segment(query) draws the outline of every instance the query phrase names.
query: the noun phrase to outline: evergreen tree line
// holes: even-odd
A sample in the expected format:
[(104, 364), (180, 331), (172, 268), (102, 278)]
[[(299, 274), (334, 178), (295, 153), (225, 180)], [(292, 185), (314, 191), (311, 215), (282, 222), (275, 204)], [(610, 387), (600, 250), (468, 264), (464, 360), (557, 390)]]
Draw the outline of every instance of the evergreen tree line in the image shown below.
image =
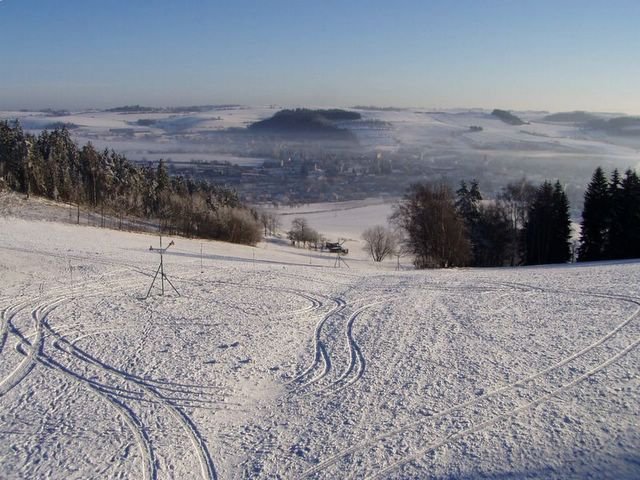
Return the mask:
[(528, 265), (567, 262), (571, 259), (569, 202), (561, 184), (546, 182), (536, 187), (524, 179), (506, 186), (495, 201), (483, 201), (477, 180), (468, 185), (464, 180), (455, 194), (447, 185), (414, 184), (396, 207), (391, 219), (404, 233), (404, 251), (414, 256), (414, 264), (419, 268), (472, 266), (489, 267), (513, 265)]
[(235, 191), (224, 187), (180, 176), (170, 177), (163, 161), (156, 166), (137, 166), (113, 150), (97, 151), (90, 142), (80, 148), (71, 138), (67, 128), (44, 131), (36, 136), (24, 132), (19, 122), (0, 122), (0, 189), (7, 188), (28, 195), (35, 195), (101, 210), (113, 215), (153, 219), (158, 219), (161, 229), (165, 232), (255, 245), (262, 237), (258, 213), (242, 205)]
[(608, 180), (600, 166), (594, 172), (590, 183), (585, 192), (581, 226), (581, 235), (578, 256), (578, 261), (590, 261), (635, 258), (640, 258), (640, 180), (636, 172), (632, 170), (627, 170), (622, 178), (617, 170), (613, 171)]

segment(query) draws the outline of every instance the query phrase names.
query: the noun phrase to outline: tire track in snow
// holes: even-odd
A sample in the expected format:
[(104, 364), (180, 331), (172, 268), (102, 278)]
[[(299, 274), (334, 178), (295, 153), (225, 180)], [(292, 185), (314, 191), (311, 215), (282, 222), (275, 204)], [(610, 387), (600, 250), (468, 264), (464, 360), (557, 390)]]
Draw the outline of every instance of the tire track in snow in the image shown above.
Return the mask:
[[(367, 309), (385, 301), (381, 300), (362, 306), (352, 313), (345, 324), (344, 339), (345, 337), (349, 361), (342, 374), (334, 382), (315, 391), (302, 394), (303, 397), (312, 394), (333, 394), (349, 386), (362, 377), (366, 362), (359, 346), (353, 337), (353, 325), (356, 319)], [(337, 305), (318, 322), (314, 331), (314, 346), (315, 354), (314, 359), (307, 369), (285, 384), (290, 385), (306, 378), (322, 364), (323, 368), (319, 374), (298, 386), (292, 392), (297, 392), (308, 387), (312, 386), (320, 381), (328, 375), (333, 365), (324, 343), (321, 339), (322, 331), (324, 327), (330, 319), (342, 317), (342, 312), (350, 307), (342, 297), (335, 297), (334, 301)], [(356, 369), (355, 377), (350, 381), (346, 378)], [(355, 303), (367, 302), (369, 298), (358, 299)]]
[[(272, 315), (267, 315), (271, 318), (277, 318), (281, 316), (293, 316), (314, 311), (322, 307), (325, 304), (319, 299), (302, 290), (283, 287), (274, 287), (267, 284), (248, 285), (246, 284), (236, 282), (219, 280), (212, 283), (218, 283), (224, 285), (228, 285), (257, 290), (261, 290), (272, 294), (273, 292), (290, 293), (301, 297), (311, 302), (311, 305), (298, 310), (287, 311)], [(190, 282), (194, 280), (186, 280)]]
[[(320, 309), (324, 305), (323, 301), (318, 298), (313, 296), (304, 290), (284, 287), (275, 287), (265, 283), (252, 285), (238, 282), (223, 280), (216, 280), (208, 283), (211, 283), (257, 290), (268, 292), (270, 294), (275, 292), (288, 293), (301, 297), (311, 302), (311, 305), (295, 310), (284, 311), (276, 314), (267, 314), (268, 318), (275, 319), (281, 317), (295, 316), (311, 312)], [(173, 274), (173, 277), (185, 282), (195, 284), (199, 286), (203, 285), (201, 280), (189, 277), (181, 277)], [(248, 312), (242, 312), (246, 315)], [(233, 307), (240, 310), (238, 307)], [(232, 307), (227, 305), (228, 308)]]
[(1, 354), (8, 338), (8, 335), (11, 329), (11, 321), (18, 313), (39, 300), (39, 298), (47, 298), (57, 291), (62, 291), (62, 288), (57, 288), (46, 296), (36, 297), (35, 299), (31, 299), (10, 305), (4, 308), (0, 317), (0, 354)]
[[(0, 383), (0, 398), (24, 379), (38, 361), (82, 382), (83, 377), (46, 356), (43, 351), (45, 336), (48, 334), (55, 338), (54, 345), (60, 350), (81, 360), (86, 361), (107, 372), (115, 373), (123, 380), (132, 382), (157, 399), (162, 406), (168, 410), (169, 414), (187, 433), (197, 455), (203, 477), (207, 479), (217, 478), (213, 462), (204, 442), (192, 420), (177, 406), (154, 387), (142, 380), (126, 373), (107, 368), (107, 365), (86, 354), (78, 355), (79, 349), (51, 327), (47, 321), (47, 315), (65, 301), (73, 298), (73, 294), (59, 297), (49, 302), (45, 302), (32, 311), (32, 318), (35, 323), (35, 333), (31, 335), (23, 335), (16, 329), (14, 333), (22, 342), (18, 344), (28, 348), (28, 352), (22, 352), (25, 356), (16, 369)], [(99, 393), (114, 387), (100, 385), (85, 379), (87, 386), (112, 406), (124, 414), (124, 421), (132, 430), (137, 439), (145, 464), (143, 475), (144, 479), (156, 479), (157, 468), (152, 448), (145, 430), (131, 409), (112, 392), (101, 394)], [(29, 302), (24, 302), (24, 307), (5, 309), (3, 316), (6, 320), (6, 324), (10, 326), (10, 319), (21, 309), (28, 306)], [(110, 291), (103, 288), (92, 291), (83, 291), (84, 296), (106, 293)], [(59, 342), (71, 348), (68, 352), (60, 348)], [(90, 282), (73, 286), (77, 288), (91, 283)], [(32, 343), (27, 339), (35, 335), (35, 339)], [(311, 308), (315, 307), (319, 303), (313, 302)], [(117, 286), (123, 286), (121, 281)]]
[[(548, 367), (526, 377), (485, 393), (465, 402), (455, 405), (433, 415), (409, 423), (368, 440), (352, 446), (339, 452), (320, 462), (300, 475), (300, 479), (308, 478), (324, 470), (340, 461), (343, 457), (376, 445), (383, 440), (402, 433), (428, 422), (438, 419), (461, 409), (473, 406), (479, 402), (526, 385), (544, 376), (556, 371), (593, 350), (611, 339), (626, 326), (640, 315), (640, 299), (622, 295), (614, 295), (592, 292), (581, 292), (577, 290), (548, 290), (538, 287), (531, 286), (530, 289), (537, 290), (548, 293), (569, 293), (627, 302), (639, 306), (636, 310), (623, 321), (597, 340), (580, 350)], [(513, 288), (528, 288), (527, 284), (511, 283), (499, 283), (501, 285)], [(624, 350), (625, 354), (637, 345), (639, 341), (635, 341), (631, 346)], [(607, 360), (604, 364), (608, 365), (614, 361)], [(619, 358), (624, 355), (619, 354), (614, 357)]]
[[(130, 263), (120, 261), (113, 259), (85, 256), (78, 254), (59, 253), (43, 250), (16, 247), (0, 246), (0, 249), (5, 250), (12, 251), (34, 255), (40, 255), (46, 257), (56, 258), (66, 260), (73, 260), (109, 266), (125, 267), (125, 270), (129, 269), (146, 275), (153, 275), (153, 271), (143, 271), (140, 266)], [(144, 262), (138, 262), (142, 265)]]
[(70, 341), (74, 347), (80, 341), (93, 336), (112, 333), (117, 333), (126, 330), (126, 327), (121, 327), (108, 329), (96, 330), (84, 333)]
[(24, 301), (19, 303), (8, 306), (4, 308), (0, 317), (0, 354), (2, 353), (8, 337), (9, 327), (10, 320), (20, 311), (28, 306), (30, 302)]
[[(104, 281), (106, 277), (126, 272), (128, 269), (122, 269), (101, 274), (98, 279), (83, 281), (69, 287), (57, 287), (48, 291), (47, 295), (41, 295), (5, 307), (0, 315), (0, 355), (6, 344), (10, 330), (11, 321), (19, 312), (41, 299), (49, 298), (60, 293), (67, 295), (73, 295), (74, 288), (82, 288), (95, 283), (95, 281)], [(29, 252), (28, 250), (22, 249), (21, 251)], [(68, 293), (71, 288), (71, 294)], [(61, 259), (64, 257), (60, 255)]]
[(299, 291), (292, 291), (292, 293), (295, 293), (304, 298), (308, 300), (312, 303), (309, 307), (296, 311), (289, 312), (294, 315), (301, 313), (310, 312), (318, 309), (322, 307), (323, 303), (319, 300), (307, 294), (303, 293)]

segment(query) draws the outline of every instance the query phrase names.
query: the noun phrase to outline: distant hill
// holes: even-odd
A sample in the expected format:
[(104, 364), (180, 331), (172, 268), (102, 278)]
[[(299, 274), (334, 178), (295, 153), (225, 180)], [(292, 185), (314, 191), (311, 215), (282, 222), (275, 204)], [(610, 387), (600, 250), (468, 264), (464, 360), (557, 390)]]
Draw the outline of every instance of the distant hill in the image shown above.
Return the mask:
[(595, 130), (603, 131), (611, 135), (640, 137), (640, 117), (623, 116), (609, 119), (598, 119), (591, 121), (586, 124), (586, 127)]
[(610, 118), (603, 118), (595, 114), (583, 111), (575, 111), (571, 112), (561, 112), (545, 116), (542, 120), (550, 122), (567, 123), (578, 125), (585, 129), (604, 132), (610, 135), (629, 137), (636, 137), (640, 138), (640, 117), (625, 116), (621, 116)]
[(586, 123), (594, 121), (599, 120), (599, 117), (593, 114), (583, 111), (575, 111), (571, 112), (560, 112), (548, 115), (542, 118), (543, 121), (562, 123), (572, 123), (579, 124)]
[(510, 125), (518, 126), (527, 124), (527, 123), (515, 115), (508, 111), (498, 109), (494, 109), (491, 114), (506, 123)]
[(361, 105), (357, 105), (351, 108), (353, 108), (359, 110), (370, 111), (393, 112), (399, 112), (407, 110), (406, 108), (392, 107), (385, 107), (371, 106)]
[(44, 126), (43, 130), (53, 130), (66, 128), (67, 130), (71, 130), (79, 128), (80, 127), (76, 124), (69, 122), (53, 122)]
[(357, 120), (361, 119), (361, 114), (357, 112), (350, 111), (339, 109), (327, 109), (323, 110), (322, 109), (318, 110), (310, 110), (322, 116), (327, 119), (335, 121)]
[(186, 113), (199, 113), (214, 110), (227, 110), (240, 108), (242, 106), (235, 104), (218, 104), (216, 105), (200, 105), (186, 106), (164, 107), (149, 107), (137, 105), (129, 105), (111, 108), (104, 111), (109, 112), (131, 114), (166, 113), (171, 113), (175, 114)]
[(348, 130), (338, 127), (334, 122), (338, 121), (359, 120), (361, 117), (360, 113), (336, 109), (326, 110), (296, 109), (292, 110), (288, 109), (279, 111), (271, 117), (267, 119), (255, 122), (249, 126), (249, 131), (264, 133), (289, 135), (318, 136), (345, 140), (354, 138), (353, 133)]
[(107, 112), (120, 113), (152, 113), (161, 112), (163, 109), (152, 107), (148, 107), (137, 105), (128, 105), (126, 106), (116, 107), (104, 110)]

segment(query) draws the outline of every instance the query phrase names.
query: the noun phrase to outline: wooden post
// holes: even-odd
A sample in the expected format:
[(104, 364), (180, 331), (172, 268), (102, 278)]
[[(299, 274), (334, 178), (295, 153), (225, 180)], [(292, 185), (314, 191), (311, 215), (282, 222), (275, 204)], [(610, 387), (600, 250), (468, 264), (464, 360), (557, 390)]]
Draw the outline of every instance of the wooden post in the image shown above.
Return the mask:
[(163, 260), (162, 240), (162, 236), (160, 234), (160, 250), (161, 262), (160, 260), (161, 277), (162, 295), (164, 295), (164, 279)]

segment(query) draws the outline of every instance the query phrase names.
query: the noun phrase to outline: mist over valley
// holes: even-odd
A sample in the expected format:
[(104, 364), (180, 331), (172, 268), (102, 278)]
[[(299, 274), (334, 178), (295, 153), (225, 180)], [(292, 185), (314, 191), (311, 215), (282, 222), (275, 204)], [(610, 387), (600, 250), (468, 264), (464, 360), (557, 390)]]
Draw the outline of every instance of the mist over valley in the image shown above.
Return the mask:
[(558, 178), (563, 182), (573, 206), (579, 208), (586, 183), (595, 167), (601, 165), (605, 170), (637, 168), (640, 163), (640, 121), (637, 117), (608, 113), (569, 112), (553, 113), (545, 112), (468, 109), (433, 110), (405, 108), (287, 109), (277, 106), (252, 107), (237, 105), (214, 105), (164, 108), (133, 105), (103, 110), (72, 111), (0, 111), (0, 119), (17, 120), (30, 132), (66, 127), (79, 144), (90, 142), (98, 149), (112, 149), (141, 164), (155, 163), (164, 158), (172, 173), (205, 179), (234, 186), (245, 200), (260, 203), (301, 203), (401, 196), (410, 184), (417, 181), (446, 182), (454, 186), (461, 180), (476, 178), (487, 195), (495, 195), (506, 183), (525, 177), (534, 182)]

